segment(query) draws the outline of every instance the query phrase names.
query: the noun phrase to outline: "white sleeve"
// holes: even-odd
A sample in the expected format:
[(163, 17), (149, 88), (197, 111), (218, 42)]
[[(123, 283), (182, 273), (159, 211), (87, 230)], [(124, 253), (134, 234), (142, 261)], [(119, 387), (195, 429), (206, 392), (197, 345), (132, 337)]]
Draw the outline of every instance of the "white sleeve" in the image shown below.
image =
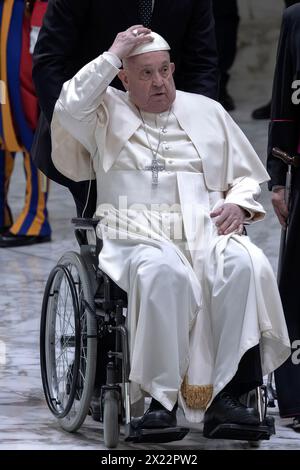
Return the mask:
[(121, 69), (122, 63), (118, 56), (111, 52), (107, 51), (103, 53), (103, 57), (114, 66)]
[(238, 205), (247, 211), (249, 215), (244, 222), (248, 223), (264, 219), (265, 211), (262, 205), (258, 201), (261, 191), (260, 185), (253, 179), (248, 177), (243, 177), (235, 180), (233, 185), (229, 189), (226, 193), (225, 199), (224, 203), (232, 203)]
[(103, 56), (99, 56), (85, 66), (71, 79), (64, 83), (59, 97), (55, 105), (54, 114), (55, 119), (59, 121), (60, 125), (64, 128), (88, 150), (92, 155), (96, 152), (95, 131), (98, 123), (102, 129), (106, 125), (108, 118), (106, 107), (102, 103), (108, 86), (120, 70)]

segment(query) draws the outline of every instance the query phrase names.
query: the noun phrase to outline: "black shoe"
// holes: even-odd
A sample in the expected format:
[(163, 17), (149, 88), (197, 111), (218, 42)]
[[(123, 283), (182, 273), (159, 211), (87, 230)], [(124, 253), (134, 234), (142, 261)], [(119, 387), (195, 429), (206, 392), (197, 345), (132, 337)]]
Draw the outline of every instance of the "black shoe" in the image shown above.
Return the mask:
[(225, 90), (220, 93), (220, 102), (225, 109), (225, 110), (229, 111), (233, 111), (235, 108), (235, 104), (233, 99), (226, 90)]
[(292, 429), (298, 432), (300, 432), (300, 416), (295, 416), (297, 417), (294, 417), (292, 425)]
[(228, 424), (249, 425), (258, 426), (260, 423), (259, 413), (253, 408), (249, 408), (242, 404), (235, 398), (225, 392), (218, 394), (206, 412), (204, 418), (204, 427), (203, 432), (206, 436), (206, 431), (221, 424)]
[(177, 427), (177, 421), (176, 414), (178, 406), (176, 403), (172, 411), (169, 411), (158, 402), (156, 400), (152, 399), (149, 409), (145, 412), (143, 416), (139, 418), (133, 418), (131, 421), (131, 425), (133, 429), (149, 429), (162, 428)]
[(252, 112), (252, 118), (256, 120), (269, 119), (270, 119), (271, 109), (271, 102), (270, 102), (265, 105), (259, 108), (258, 108)]
[(52, 241), (50, 236), (27, 235), (15, 235), (9, 232), (9, 231), (3, 234), (0, 234), (0, 247), (5, 248), (23, 246), (31, 245), (41, 243)]
[(0, 235), (1, 235), (9, 231), (10, 226), (5, 226), (7, 227), (1, 227), (0, 230)]

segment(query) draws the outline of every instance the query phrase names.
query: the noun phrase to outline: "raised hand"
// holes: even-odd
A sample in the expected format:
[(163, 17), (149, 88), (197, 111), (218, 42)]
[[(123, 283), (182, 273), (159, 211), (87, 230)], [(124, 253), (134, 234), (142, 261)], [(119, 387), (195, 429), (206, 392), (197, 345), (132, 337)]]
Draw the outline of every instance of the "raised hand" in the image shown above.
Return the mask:
[(148, 28), (146, 28), (142, 25), (134, 25), (127, 29), (126, 31), (118, 33), (112, 45), (109, 50), (109, 52), (114, 53), (121, 60), (127, 57), (134, 48), (144, 43), (151, 42), (153, 41), (153, 37), (150, 36), (151, 30)]

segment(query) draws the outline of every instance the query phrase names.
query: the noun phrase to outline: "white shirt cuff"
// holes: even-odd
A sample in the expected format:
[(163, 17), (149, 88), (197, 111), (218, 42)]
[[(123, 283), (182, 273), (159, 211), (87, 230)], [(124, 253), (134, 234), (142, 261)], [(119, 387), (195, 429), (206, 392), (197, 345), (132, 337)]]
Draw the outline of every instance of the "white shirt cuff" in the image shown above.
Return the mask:
[(110, 63), (117, 68), (121, 68), (122, 64), (122, 63), (118, 56), (117, 56), (113, 53), (107, 51), (103, 53), (103, 57)]

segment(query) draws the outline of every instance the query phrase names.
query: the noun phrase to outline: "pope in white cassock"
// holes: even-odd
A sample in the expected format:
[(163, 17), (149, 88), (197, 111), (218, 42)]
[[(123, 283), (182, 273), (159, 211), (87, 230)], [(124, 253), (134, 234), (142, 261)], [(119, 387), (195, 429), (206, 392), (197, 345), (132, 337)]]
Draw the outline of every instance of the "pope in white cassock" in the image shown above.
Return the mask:
[[(130, 335), (132, 402), (137, 402), (145, 392), (152, 396), (150, 408), (137, 422), (140, 427), (159, 427), (176, 425), (177, 402), (183, 407), (187, 420), (200, 422), (204, 416), (204, 431), (217, 422), (257, 425), (260, 420), (254, 409), (242, 405), (237, 397), (261, 384), (262, 377), (280, 366), (290, 354), (290, 345), (276, 282), (270, 265), (261, 250), (254, 245), (244, 233), (244, 224), (263, 219), (265, 211), (257, 200), (260, 193), (259, 184), (267, 180), (268, 175), (247, 139), (219, 103), (203, 96), (175, 90), (173, 78), (174, 64), (170, 62), (169, 46), (162, 37), (139, 25), (118, 34), (110, 49), (82, 68), (72, 79), (65, 83), (55, 107), (52, 124), (53, 161), (59, 171), (75, 181), (97, 178), (97, 214), (101, 219), (96, 232), (104, 240), (99, 259), (100, 266), (128, 295), (128, 326)], [(109, 86), (117, 74), (127, 92), (117, 90)]]

